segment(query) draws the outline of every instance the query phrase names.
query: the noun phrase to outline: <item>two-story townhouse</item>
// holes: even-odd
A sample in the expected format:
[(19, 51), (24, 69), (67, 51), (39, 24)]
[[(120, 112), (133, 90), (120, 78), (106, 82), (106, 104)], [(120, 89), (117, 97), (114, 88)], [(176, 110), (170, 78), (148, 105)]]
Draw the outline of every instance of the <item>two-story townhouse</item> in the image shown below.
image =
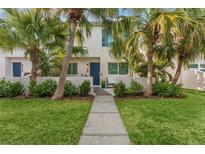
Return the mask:
[[(84, 42), (83, 46), (87, 48), (88, 52), (88, 55), (81, 57), (72, 57), (69, 65), (68, 76), (93, 76), (93, 85), (99, 85), (101, 80), (105, 80), (106, 77), (111, 76), (109, 77), (122, 76), (130, 76), (130, 72), (127, 63), (123, 62), (119, 63), (115, 61), (113, 57), (110, 55), (109, 50), (110, 50), (109, 45), (112, 40), (112, 37), (108, 30), (102, 28), (101, 23), (95, 22), (93, 25), (91, 36), (87, 37)], [(31, 70), (31, 63), (29, 58), (25, 58), (23, 51), (19, 49), (12, 52), (13, 53), (5, 52), (0, 52), (0, 64), (1, 68), (0, 73), (0, 77), (22, 77), (28, 74)]]
[[(105, 80), (107, 77), (112, 78), (119, 77), (126, 77), (133, 76), (134, 73), (131, 72), (127, 63), (125, 62), (117, 62), (110, 54), (109, 49), (110, 51), (109, 45), (112, 40), (112, 36), (107, 30), (102, 27), (100, 23), (96, 22), (93, 25), (91, 36), (86, 38), (83, 46), (87, 48), (88, 52), (88, 55), (84, 57), (72, 57), (69, 66), (68, 75), (76, 77), (85, 76), (93, 76), (93, 85), (99, 85), (101, 80)], [(31, 69), (31, 63), (29, 58), (25, 58), (23, 51), (19, 49), (14, 51), (11, 53), (0, 51), (0, 77), (22, 77), (30, 73)], [(205, 60), (200, 56), (195, 62), (189, 65), (190, 70), (196, 70), (205, 72)], [(187, 73), (185, 69), (183, 68), (179, 82), (183, 84), (182, 80), (189, 79), (187, 82), (196, 80), (194, 76)], [(174, 70), (168, 69), (174, 75), (176, 67)]]

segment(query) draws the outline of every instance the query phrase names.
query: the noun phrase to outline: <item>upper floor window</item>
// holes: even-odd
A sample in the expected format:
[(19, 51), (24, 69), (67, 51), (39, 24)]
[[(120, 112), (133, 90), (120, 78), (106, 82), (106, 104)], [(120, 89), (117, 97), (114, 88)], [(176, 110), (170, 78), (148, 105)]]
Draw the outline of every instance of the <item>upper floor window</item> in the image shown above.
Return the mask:
[(107, 30), (108, 29), (103, 29), (102, 32), (102, 46), (110, 46), (112, 41), (112, 35), (111, 31)]
[(117, 74), (124, 75), (128, 74), (128, 63), (109, 63), (108, 66), (108, 74), (117, 75)]
[(75, 75), (77, 75), (77, 71), (78, 73), (77, 68), (77, 63), (70, 63), (69, 66), (68, 70), (68, 74)]

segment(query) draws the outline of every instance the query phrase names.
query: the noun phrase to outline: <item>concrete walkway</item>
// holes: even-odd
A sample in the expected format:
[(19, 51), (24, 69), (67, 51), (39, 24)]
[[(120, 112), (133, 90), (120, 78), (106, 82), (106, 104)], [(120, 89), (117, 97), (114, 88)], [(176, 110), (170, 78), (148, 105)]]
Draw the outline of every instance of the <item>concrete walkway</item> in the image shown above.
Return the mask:
[(99, 96), (97, 95), (94, 100), (86, 125), (84, 128), (82, 136), (81, 136), (79, 144), (84, 145), (106, 145), (115, 144), (113, 145), (126, 144), (124, 145), (130, 144), (130, 141), (126, 130), (124, 126), (119, 113), (117, 109), (116, 105), (112, 96)]

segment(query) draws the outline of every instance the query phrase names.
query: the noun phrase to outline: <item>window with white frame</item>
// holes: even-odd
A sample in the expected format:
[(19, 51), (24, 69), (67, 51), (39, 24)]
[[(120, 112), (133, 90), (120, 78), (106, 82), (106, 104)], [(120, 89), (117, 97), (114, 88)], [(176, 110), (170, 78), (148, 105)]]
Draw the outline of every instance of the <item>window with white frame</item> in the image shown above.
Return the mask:
[(198, 70), (198, 64), (190, 64), (189, 63), (188, 68), (194, 70)]
[(117, 75), (117, 74), (121, 75), (125, 75), (128, 74), (128, 63), (108, 63), (108, 74), (113, 75)]
[(201, 71), (205, 72), (205, 64), (200, 64), (200, 71)]
[(75, 75), (76, 75), (78, 71), (77, 68), (77, 63), (70, 63), (69, 66), (68, 70), (68, 74)]

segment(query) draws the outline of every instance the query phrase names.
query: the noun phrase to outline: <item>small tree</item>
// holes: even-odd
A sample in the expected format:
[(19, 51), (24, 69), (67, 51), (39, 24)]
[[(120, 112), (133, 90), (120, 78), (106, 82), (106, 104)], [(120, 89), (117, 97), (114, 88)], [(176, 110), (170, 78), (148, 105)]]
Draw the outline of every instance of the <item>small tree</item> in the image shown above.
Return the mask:
[(66, 24), (61, 21), (59, 16), (54, 16), (53, 13), (46, 9), (3, 9), (5, 13), (5, 17), (2, 19), (0, 19), (0, 48), (4, 50), (11, 51), (11, 52), (15, 49), (20, 49), (24, 50), (25, 55), (30, 57), (32, 63), (31, 76), (31, 80), (35, 81), (37, 77), (40, 54), (43, 51), (52, 51), (56, 47), (63, 47), (67, 36), (67, 28), (65, 28)]

